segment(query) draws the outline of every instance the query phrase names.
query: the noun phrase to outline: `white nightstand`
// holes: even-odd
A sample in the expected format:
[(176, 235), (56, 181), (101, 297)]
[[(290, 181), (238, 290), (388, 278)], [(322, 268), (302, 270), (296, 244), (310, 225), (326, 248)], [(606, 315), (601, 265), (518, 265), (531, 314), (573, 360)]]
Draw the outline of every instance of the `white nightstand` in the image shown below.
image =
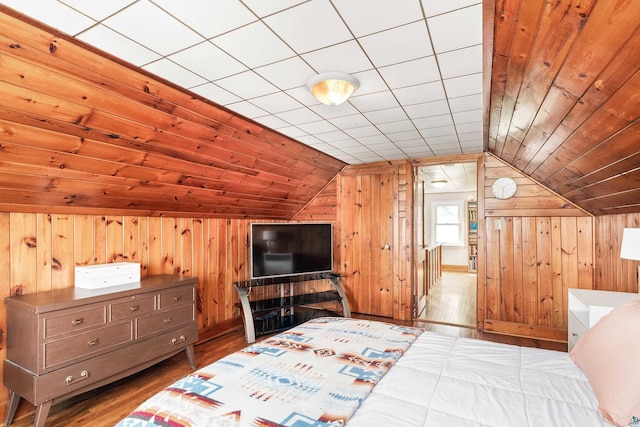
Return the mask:
[(599, 320), (617, 306), (631, 301), (640, 299), (640, 294), (634, 293), (579, 289), (568, 289), (568, 350), (570, 351), (589, 328), (593, 327)]

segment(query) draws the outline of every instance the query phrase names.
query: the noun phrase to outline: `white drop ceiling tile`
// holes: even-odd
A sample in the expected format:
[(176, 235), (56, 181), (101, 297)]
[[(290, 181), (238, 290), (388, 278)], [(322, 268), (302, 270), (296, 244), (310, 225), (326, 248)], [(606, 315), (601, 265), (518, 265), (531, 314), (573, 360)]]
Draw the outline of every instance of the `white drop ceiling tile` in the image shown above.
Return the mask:
[(288, 59), (254, 69), (258, 74), (279, 88), (285, 90), (303, 86), (306, 88), (306, 84), (310, 78), (316, 75), (313, 69), (306, 64), (303, 60), (296, 56)]
[(430, 142), (430, 138), (442, 136), (455, 135), (456, 133), (455, 127), (452, 125), (447, 126), (435, 127), (433, 128), (419, 129), (420, 133), (427, 139), (427, 142)]
[(250, 68), (254, 68), (288, 58), (292, 57), (295, 53), (262, 22), (256, 22), (210, 39), (214, 44)]
[(483, 131), (482, 130), (482, 126), (483, 128), (482, 122), (474, 122), (470, 123), (456, 124), (457, 133), (460, 134)]
[(442, 100), (438, 101), (430, 102), (419, 104), (409, 105), (404, 108), (409, 118), (414, 119), (425, 117), (437, 116), (449, 113), (449, 105), (446, 100)]
[(351, 138), (347, 138), (345, 139), (337, 140), (332, 142), (331, 145), (336, 148), (341, 149), (348, 147), (358, 147), (364, 145), (362, 144), (356, 140)]
[(243, 0), (243, 3), (247, 5), (254, 13), (260, 17), (264, 17), (304, 2), (308, 0), (278, 0), (277, 2), (273, 1), (255, 0)]
[(333, 0), (333, 3), (353, 33), (358, 37), (402, 25), (416, 20), (416, 17), (422, 14), (419, 3), (411, 1), (403, 1), (391, 2), (387, 0)]
[(424, 157), (429, 156), (432, 154), (432, 150), (428, 147), (426, 146), (422, 146), (424, 147), (409, 147), (402, 150), (408, 155), (414, 157)]
[(359, 80), (360, 85), (358, 89), (356, 90), (352, 96), (359, 96), (363, 95), (377, 92), (386, 91), (389, 89), (385, 82), (380, 76), (376, 70), (373, 69), (352, 74), (352, 76)]
[[(425, 21), (416, 22), (361, 38), (358, 40), (375, 66), (380, 67), (428, 56), (433, 55)], [(407, 43), (408, 39), (413, 42)]]
[(479, 4), (436, 16), (427, 18), (427, 21), (436, 54), (462, 48), (482, 43), (482, 3)]
[[(297, 126), (306, 132), (313, 135), (336, 131), (338, 129), (330, 123), (323, 120), (318, 121), (299, 124)], [(320, 136), (316, 136), (321, 140), (323, 139)]]
[(459, 139), (461, 142), (478, 141), (482, 142), (482, 131), (480, 130), (475, 130), (477, 131), (467, 132), (463, 132), (459, 133)]
[(264, 110), (274, 114), (287, 111), (303, 108), (304, 106), (283, 92), (278, 92), (263, 96), (251, 99), (251, 103), (263, 109)]
[(429, 17), (452, 11), (454, 10), (481, 3), (480, 1), (476, 0), (449, 0), (445, 1), (439, 0), (422, 0), (423, 7), (425, 11), (426, 16)]
[(60, 30), (70, 35), (74, 36), (81, 31), (95, 24), (95, 21), (74, 10), (69, 7), (58, 2), (52, 2), (49, 0), (2, 0), (3, 4)]
[(335, 131), (323, 133), (319, 133), (315, 134), (316, 137), (321, 140), (328, 143), (332, 143), (336, 141), (346, 140), (344, 139), (348, 138), (348, 135), (341, 131), (337, 130)]
[(381, 74), (388, 86), (392, 89), (422, 84), (435, 81), (440, 79), (440, 75), (435, 58), (432, 56), (389, 66), (378, 68)]
[(321, 117), (316, 114), (312, 111), (307, 108), (303, 108), (295, 110), (289, 111), (277, 114), (277, 116), (286, 121), (294, 125), (300, 126), (301, 124), (313, 122), (321, 120)]
[(444, 114), (442, 115), (429, 117), (425, 117), (412, 120), (417, 129), (422, 130), (424, 129), (435, 128), (454, 124), (453, 120), (450, 114)]
[(442, 148), (444, 149), (433, 150), (436, 155), (437, 156), (441, 156), (458, 154), (462, 154), (462, 153), (459, 147), (451, 147), (447, 149)]
[(404, 110), (400, 107), (396, 107), (394, 108), (390, 108), (378, 110), (370, 112), (364, 113), (364, 116), (372, 123), (377, 125), (378, 124), (401, 121), (402, 120), (407, 120), (408, 118)]
[(416, 104), (445, 99), (446, 97), (442, 82), (440, 80), (408, 87), (394, 89), (393, 92), (401, 104), (406, 105)]
[(371, 136), (367, 136), (359, 138), (359, 141), (363, 144), (369, 147), (374, 151), (375, 151), (379, 148), (387, 146), (391, 144), (389, 140), (386, 135), (380, 134)]
[(258, 117), (254, 118), (255, 121), (271, 129), (277, 130), (280, 128), (289, 127), (289, 124), (281, 119), (273, 115), (266, 115), (268, 116)]
[(351, 129), (371, 125), (370, 121), (365, 118), (362, 114), (354, 114), (346, 116), (336, 117), (328, 120), (337, 127), (343, 129)]
[[(73, 0), (58, 0), (62, 3), (65, 4), (97, 21), (100, 21), (124, 8), (130, 4), (134, 3), (136, 0), (121, 0), (99, 1)], [(37, 3), (39, 2), (19, 0), (23, 3)], [(50, 8), (53, 3), (49, 2), (48, 1), (47, 8)], [(3, 1), (4, 5), (11, 2)]]
[(351, 34), (328, 0), (315, 0), (291, 8), (264, 18), (264, 22), (276, 32), (290, 46), (298, 53), (303, 53), (333, 45), (352, 39)]
[(295, 99), (302, 104), (308, 107), (315, 107), (320, 105), (324, 105), (319, 102), (308, 90), (306, 86), (302, 86), (293, 88), (285, 90), (288, 95)]
[(483, 52), (481, 44), (473, 46), (459, 49), (439, 54), (437, 56), (441, 74), (444, 79), (482, 72), (482, 58)]
[(353, 138), (359, 139), (365, 137), (370, 137), (379, 135), (383, 135), (375, 126), (369, 125), (365, 126), (351, 129), (346, 129), (345, 132), (346, 133)]
[(358, 146), (348, 147), (343, 148), (342, 151), (355, 157), (359, 157), (361, 155), (370, 155), (371, 151), (367, 148), (361, 145)]
[(160, 60), (153, 62), (142, 67), (146, 70), (181, 86), (185, 88), (192, 88), (190, 87), (201, 85), (207, 82), (207, 80), (166, 59), (160, 59)]
[(237, 113), (249, 118), (253, 118), (266, 116), (268, 113), (258, 107), (247, 101), (242, 101), (232, 104), (228, 104), (227, 107)]
[(391, 122), (379, 124), (376, 125), (383, 133), (387, 134), (389, 138), (393, 141), (398, 140), (394, 137), (401, 132), (411, 131), (415, 131), (415, 127), (410, 120), (405, 120), (403, 121)]
[(302, 57), (317, 73), (336, 72), (340, 72), (350, 74), (372, 69), (373, 66), (358, 44), (355, 41), (352, 40), (320, 49), (302, 55)]
[(252, 71), (247, 71), (242, 73), (230, 76), (216, 81), (216, 84), (228, 91), (240, 97), (240, 98), (249, 99), (277, 92), (277, 88)]
[[(357, 115), (361, 114), (348, 102), (346, 102), (341, 104), (333, 106), (329, 106), (320, 103), (314, 106), (308, 107), (313, 111), (322, 117), (329, 120), (332, 119), (337, 119), (346, 118), (350, 116)], [(350, 122), (345, 122), (346, 125)]]
[(288, 125), (290, 126), (281, 127), (277, 128), (278, 132), (295, 139), (304, 135), (307, 135), (307, 133), (295, 126), (294, 126)]
[(215, 80), (248, 70), (245, 66), (208, 41), (206, 41), (176, 53), (168, 57), (174, 62), (188, 69), (209, 80)]
[(168, 14), (146, 0), (142, 0), (133, 4), (127, 8), (103, 21), (105, 25), (126, 36), (137, 41), (148, 48), (162, 55), (168, 55), (203, 41), (203, 38)]
[(400, 147), (409, 147), (418, 145), (421, 146), (425, 146), (425, 142), (423, 138), (418, 131), (414, 130), (409, 130), (404, 132), (391, 133), (387, 133), (390, 140)]
[(477, 109), (481, 109), (483, 104), (482, 96), (481, 92), (477, 94), (471, 95), (453, 98), (449, 98), (449, 104), (452, 112), (460, 112)]
[(161, 58), (158, 54), (110, 29), (102, 25), (97, 25), (80, 34), (77, 38), (122, 59), (129, 62), (134, 65), (139, 66), (155, 61)]
[(354, 96), (348, 101), (353, 105), (361, 112), (366, 112), (385, 109), (393, 108), (399, 105), (397, 101), (390, 92), (380, 92), (359, 96)]
[(396, 147), (394, 148), (384, 149), (378, 150), (378, 154), (384, 157), (392, 156), (397, 155), (404, 156), (404, 154), (402, 150)]
[(429, 145), (436, 144), (445, 144), (458, 143), (458, 136), (455, 134), (450, 134), (446, 135), (436, 136), (431, 136), (427, 138)]
[(474, 122), (481, 122), (483, 119), (483, 110), (478, 109), (476, 110), (472, 110), (463, 112), (453, 113), (454, 122), (458, 125), (459, 124)]
[(234, 95), (218, 86), (212, 83), (206, 83), (206, 84), (198, 86), (191, 88), (192, 91), (208, 99), (221, 105), (225, 105), (238, 102), (242, 99)]
[[(257, 17), (246, 7), (240, 2), (236, 0), (189, 0), (187, 3), (173, 0), (153, 0), (153, 2), (185, 24), (206, 38), (210, 38), (248, 24), (257, 20)], [(111, 3), (110, 2), (96, 2), (99, 3)]]
[(448, 97), (459, 97), (483, 93), (482, 92), (482, 73), (479, 73), (470, 75), (443, 80)]

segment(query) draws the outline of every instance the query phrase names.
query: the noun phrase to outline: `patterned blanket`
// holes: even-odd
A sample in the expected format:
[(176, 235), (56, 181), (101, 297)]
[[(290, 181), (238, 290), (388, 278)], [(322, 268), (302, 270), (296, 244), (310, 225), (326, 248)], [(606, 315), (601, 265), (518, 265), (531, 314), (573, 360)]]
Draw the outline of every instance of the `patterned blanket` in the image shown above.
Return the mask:
[(320, 318), (311, 320), (290, 330), (247, 347), (193, 373), (159, 392), (118, 423), (117, 427), (186, 426), (243, 426), (260, 427), (291, 426), (298, 427), (343, 426), (374, 386), (422, 332), (422, 329), (348, 318)]

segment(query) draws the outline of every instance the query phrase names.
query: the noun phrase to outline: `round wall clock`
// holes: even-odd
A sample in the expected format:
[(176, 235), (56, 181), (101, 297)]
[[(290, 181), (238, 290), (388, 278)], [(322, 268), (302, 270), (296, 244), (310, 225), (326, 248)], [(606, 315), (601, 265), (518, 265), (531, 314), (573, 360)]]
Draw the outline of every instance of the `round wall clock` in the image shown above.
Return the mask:
[(517, 185), (514, 179), (507, 177), (501, 177), (496, 180), (491, 187), (492, 193), (496, 198), (501, 199), (508, 199), (514, 196), (517, 189)]

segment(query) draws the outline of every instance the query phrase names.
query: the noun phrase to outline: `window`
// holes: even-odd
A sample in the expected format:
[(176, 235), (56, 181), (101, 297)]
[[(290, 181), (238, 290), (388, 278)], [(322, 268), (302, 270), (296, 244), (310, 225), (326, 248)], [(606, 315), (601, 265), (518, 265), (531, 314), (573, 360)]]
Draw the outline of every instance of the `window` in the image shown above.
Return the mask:
[(446, 245), (463, 245), (462, 226), (462, 215), (463, 209), (462, 204), (459, 203), (435, 204), (435, 238), (436, 242)]

